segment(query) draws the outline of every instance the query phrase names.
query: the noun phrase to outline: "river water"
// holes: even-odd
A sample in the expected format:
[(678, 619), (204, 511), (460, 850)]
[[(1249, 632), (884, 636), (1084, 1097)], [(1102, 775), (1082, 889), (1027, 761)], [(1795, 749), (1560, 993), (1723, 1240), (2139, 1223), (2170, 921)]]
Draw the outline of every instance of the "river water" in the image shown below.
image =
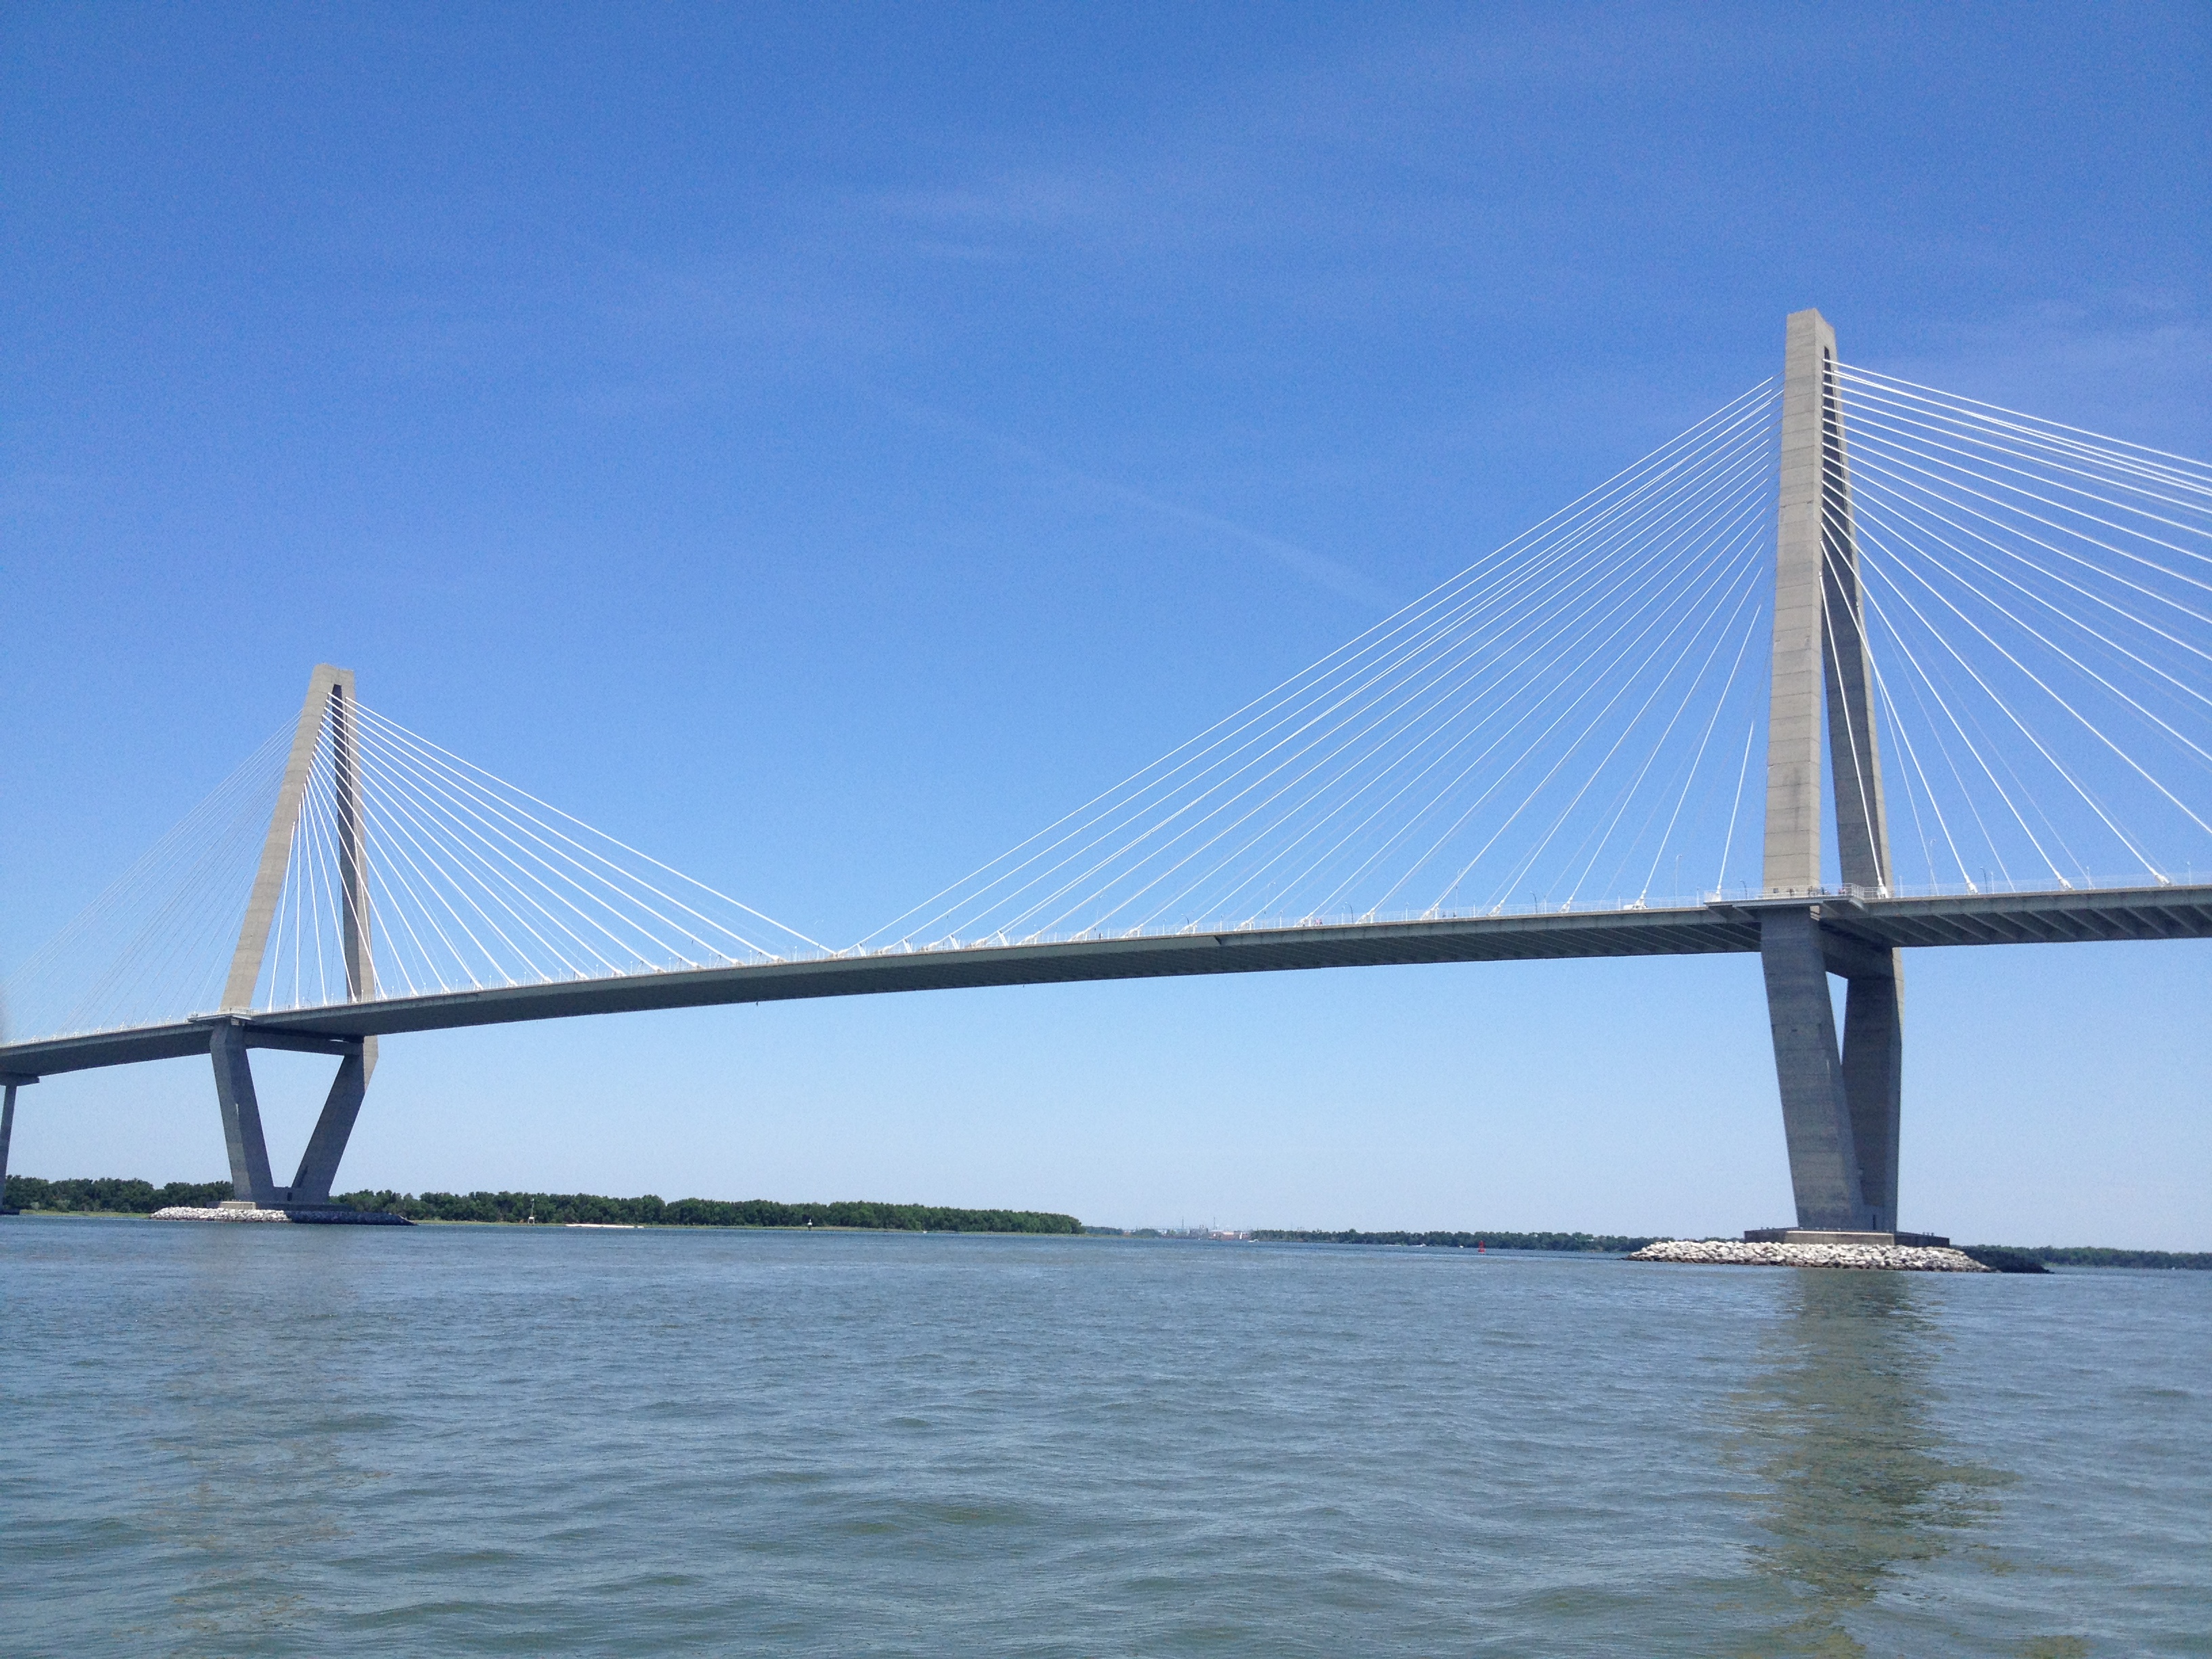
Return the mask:
[(1606, 1258), (1116, 1240), (489, 1228), (290, 1228), (15, 1218), (0, 1222), (0, 1650), (26, 1654), (1648, 1655), (2212, 1653), (2212, 1273), (2084, 1272), (2040, 1279), (1638, 1266)]

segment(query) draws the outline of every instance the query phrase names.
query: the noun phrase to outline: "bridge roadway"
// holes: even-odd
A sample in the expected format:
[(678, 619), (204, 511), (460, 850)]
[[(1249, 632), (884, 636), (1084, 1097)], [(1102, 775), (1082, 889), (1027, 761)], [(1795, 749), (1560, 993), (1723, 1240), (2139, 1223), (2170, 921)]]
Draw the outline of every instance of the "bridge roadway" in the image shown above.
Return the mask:
[[(887, 993), (1321, 968), (1542, 959), (1758, 952), (1761, 908), (1815, 903), (1832, 970), (1846, 974), (1870, 951), (1936, 946), (2212, 937), (2212, 884), (1891, 899), (1839, 896), (1710, 902), (1700, 906), (1327, 925), (886, 953), (629, 975), (405, 997), (231, 1016), (245, 1027), (247, 1046), (345, 1054), (364, 1036), (605, 1013)], [(209, 1052), (211, 1015), (177, 1023), (0, 1046), (0, 1080), (25, 1081), (60, 1073)]]

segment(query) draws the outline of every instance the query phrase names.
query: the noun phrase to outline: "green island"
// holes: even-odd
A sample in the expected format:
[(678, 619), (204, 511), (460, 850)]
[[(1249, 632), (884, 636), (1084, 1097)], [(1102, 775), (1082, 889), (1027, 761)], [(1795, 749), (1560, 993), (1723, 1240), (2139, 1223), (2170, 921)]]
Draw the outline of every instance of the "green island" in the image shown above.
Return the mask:
[[(585, 1194), (496, 1192), (406, 1194), (365, 1190), (335, 1196), (334, 1207), (392, 1213), (419, 1222), (750, 1228), (832, 1228), (892, 1231), (1079, 1235), (1085, 1231), (1078, 1218), (1065, 1214), (855, 1200), (790, 1203), (763, 1200), (732, 1201), (692, 1198), (668, 1201), (652, 1194), (627, 1198)], [(6, 1182), (5, 1202), (17, 1210), (80, 1214), (146, 1215), (171, 1206), (211, 1206), (234, 1196), (231, 1182), (172, 1182), (157, 1188), (146, 1181), (116, 1177), (52, 1181), (10, 1175)]]

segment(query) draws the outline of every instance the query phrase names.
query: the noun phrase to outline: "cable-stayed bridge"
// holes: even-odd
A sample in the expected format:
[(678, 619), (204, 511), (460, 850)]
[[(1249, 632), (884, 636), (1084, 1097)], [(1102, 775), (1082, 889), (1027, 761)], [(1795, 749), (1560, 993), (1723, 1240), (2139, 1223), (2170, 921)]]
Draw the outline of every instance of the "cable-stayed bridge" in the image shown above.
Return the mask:
[[(853, 945), (825, 945), (583, 823), (361, 703), (346, 670), (317, 668), (303, 709), (9, 983), (0, 1173), (19, 1086), (66, 1071), (207, 1053), (240, 1201), (300, 1207), (325, 1202), (384, 1036), (456, 1026), (732, 1002), (1207, 973), (1547, 957), (1758, 952), (1763, 965), (1800, 1228), (1893, 1232), (1903, 1060), (1902, 950), (1937, 945), (2212, 937), (2212, 466), (1844, 364), (1817, 312), (1790, 318), (1784, 370), (1353, 641)], [(256, 1047), (332, 1054), (337, 1076), (292, 1182), (273, 1181), (248, 1056)], [(1848, 986), (1839, 1034), (1829, 977)]]

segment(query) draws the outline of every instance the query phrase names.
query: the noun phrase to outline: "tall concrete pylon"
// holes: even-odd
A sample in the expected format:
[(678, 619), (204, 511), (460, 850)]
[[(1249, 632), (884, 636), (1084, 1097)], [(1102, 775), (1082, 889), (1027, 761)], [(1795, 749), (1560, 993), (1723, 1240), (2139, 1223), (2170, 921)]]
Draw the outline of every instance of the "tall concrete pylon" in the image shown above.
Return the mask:
[[(226, 982), (223, 1012), (250, 1012), (318, 752), (327, 738), (333, 787), (343, 966), (349, 1001), (375, 995), (368, 878), (368, 849), (356, 737), (355, 675), (349, 670), (320, 664), (313, 672)], [(274, 1186), (248, 1057), (248, 1027), (233, 1018), (216, 1022), (210, 1034), (210, 1054), (236, 1198), (261, 1206), (325, 1205), (376, 1061), (375, 1037), (343, 1042), (338, 1070), (290, 1187)]]
[[(1824, 924), (1821, 753), (1825, 744), (1836, 812), (1838, 873), (1845, 892), (1887, 893), (1890, 866), (1844, 421), (1837, 382), (1835, 332), (1814, 309), (1787, 319), (1760, 947), (1799, 1228), (1828, 1231), (1894, 1231), (1902, 1060), (1902, 984), (1897, 951), (1870, 947)], [(1847, 980), (1846, 1012), (1840, 1048), (1827, 981), (1831, 971)]]

